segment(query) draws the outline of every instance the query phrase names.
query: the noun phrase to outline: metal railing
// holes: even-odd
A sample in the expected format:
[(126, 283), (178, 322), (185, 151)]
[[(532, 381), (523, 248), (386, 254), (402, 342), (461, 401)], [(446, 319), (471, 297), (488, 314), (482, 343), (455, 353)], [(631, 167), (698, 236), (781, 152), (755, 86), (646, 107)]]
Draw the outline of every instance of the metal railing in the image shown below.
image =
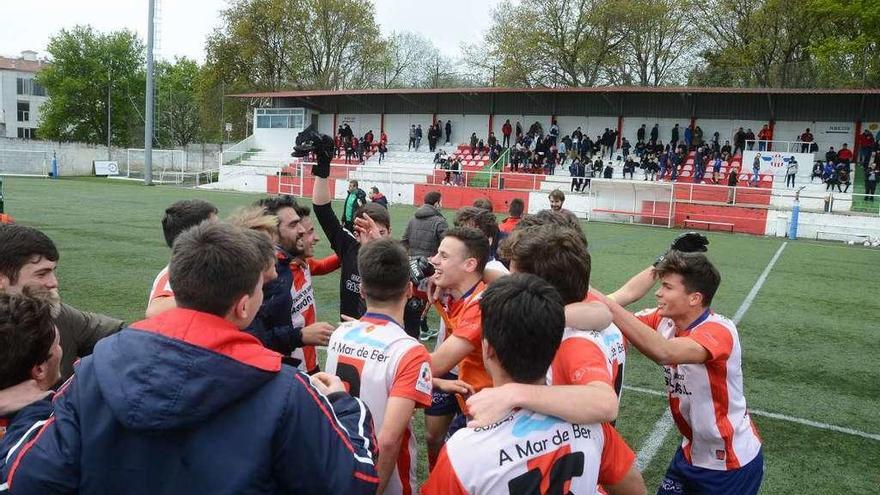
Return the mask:
[(746, 150), (753, 151), (773, 151), (795, 153), (810, 153), (810, 147), (814, 142), (795, 141), (775, 140), (745, 140)]
[(243, 140), (221, 152), (219, 158), (219, 166), (240, 163), (249, 153), (253, 153), (252, 149), (255, 143), (254, 135), (252, 134)]

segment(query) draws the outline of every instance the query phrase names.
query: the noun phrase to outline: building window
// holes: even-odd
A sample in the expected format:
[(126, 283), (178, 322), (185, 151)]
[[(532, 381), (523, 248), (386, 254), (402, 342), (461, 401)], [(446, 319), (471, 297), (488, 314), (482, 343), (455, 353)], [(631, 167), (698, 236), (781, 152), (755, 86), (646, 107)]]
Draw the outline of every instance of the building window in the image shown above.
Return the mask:
[(28, 122), (30, 119), (30, 102), (17, 102), (17, 122)]
[(18, 139), (36, 139), (36, 129), (32, 128), (26, 128), (20, 127), (17, 129)]
[(18, 95), (32, 96), (45, 96), (46, 94), (45, 88), (30, 78), (17, 78), (16, 83)]
[(261, 129), (268, 128), (279, 129), (286, 128), (299, 129), (303, 128), (305, 110), (301, 108), (282, 109), (271, 108), (267, 109), (256, 109), (257, 118), (256, 127)]

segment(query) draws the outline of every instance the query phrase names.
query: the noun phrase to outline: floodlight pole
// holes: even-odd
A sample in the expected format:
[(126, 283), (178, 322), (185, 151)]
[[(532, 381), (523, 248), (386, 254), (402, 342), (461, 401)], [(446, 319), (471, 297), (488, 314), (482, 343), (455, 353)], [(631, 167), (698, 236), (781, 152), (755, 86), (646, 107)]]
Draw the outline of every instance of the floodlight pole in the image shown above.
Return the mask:
[(144, 134), (145, 144), (144, 181), (145, 185), (152, 185), (152, 154), (153, 132), (153, 111), (154, 85), (153, 68), (154, 62), (153, 57), (154, 35), (155, 0), (148, 0), (148, 16), (147, 45), (146, 56), (147, 54), (145, 109), (145, 127)]

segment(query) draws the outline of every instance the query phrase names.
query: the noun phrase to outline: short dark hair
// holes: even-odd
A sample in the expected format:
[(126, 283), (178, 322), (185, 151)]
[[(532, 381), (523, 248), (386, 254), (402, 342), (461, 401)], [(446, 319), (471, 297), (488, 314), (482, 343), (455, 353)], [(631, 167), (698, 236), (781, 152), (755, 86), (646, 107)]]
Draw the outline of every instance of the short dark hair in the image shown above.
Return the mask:
[(267, 213), (275, 216), (279, 210), (283, 208), (291, 208), (295, 210), (298, 205), (295, 197), (290, 195), (279, 195), (258, 200), (255, 205), (265, 208)]
[(565, 325), (564, 305), (558, 292), (547, 282), (534, 275), (518, 273), (496, 279), (484, 292), (480, 300), (482, 337), (494, 350), (502, 367), (515, 382), (532, 383), (544, 377), (560, 345)]
[(174, 203), (166, 209), (162, 221), (163, 234), (167, 245), (171, 247), (178, 235), (184, 231), (208, 219), (213, 215), (218, 214), (218, 209), (212, 204), (206, 201), (196, 199), (192, 200), (182, 200)]
[(703, 307), (709, 307), (721, 282), (721, 274), (703, 253), (687, 253), (673, 250), (669, 252), (655, 268), (655, 273), (658, 279), (670, 274), (677, 274), (681, 276), (686, 290), (690, 293), (699, 292), (703, 298)]
[(44, 233), (34, 228), (16, 224), (0, 224), (0, 273), (8, 279), (11, 284), (16, 284), (21, 269), (35, 256), (39, 256), (55, 263), (59, 258), (59, 253), (53, 241)]
[(428, 204), (433, 206), (437, 204), (441, 200), (442, 196), (439, 191), (430, 191), (425, 194), (424, 199), (424, 204)]
[(356, 187), (359, 187), (359, 182), (356, 180), (350, 180), (349, 183), (349, 185)]
[(473, 206), (477, 208), (483, 209), (489, 212), (493, 212), (493, 204), (488, 199), (484, 198), (478, 198), (473, 201)]
[(446, 231), (444, 237), (452, 237), (461, 241), (465, 246), (468, 258), (473, 258), (477, 260), (477, 271), (481, 272), (484, 270), (490, 254), (490, 248), (488, 240), (484, 234), (479, 230), (467, 227), (455, 227)]
[(557, 199), (564, 202), (565, 198), (565, 194), (560, 190), (558, 189), (554, 189), (549, 193), (548, 197), (552, 199)]
[(514, 198), (509, 205), (508, 212), (511, 217), (517, 218), (521, 217), (524, 211), (524, 201), (519, 198)]
[(468, 226), (480, 230), (488, 238), (497, 239), (498, 229), (497, 219), (493, 213), (482, 208), (470, 206), (472, 207), (463, 207), (457, 210), (454, 220), (454, 225), (457, 227)]
[(373, 202), (369, 202), (359, 207), (355, 212), (355, 218), (363, 218), (365, 214), (375, 221), (377, 225), (381, 225), (390, 230), (391, 226), (390, 221), (390, 216), (388, 210), (380, 204)]
[(570, 228), (550, 224), (514, 230), (501, 244), (500, 253), (503, 258), (514, 262), (517, 271), (536, 275), (554, 286), (560, 294), (565, 304), (583, 301), (588, 291), (591, 268), (591, 258), (582, 235)]
[(357, 259), (358, 267), (365, 298), (369, 304), (371, 301), (382, 302), (389, 302), (401, 299), (404, 295), (410, 279), (409, 259), (406, 250), (400, 242), (389, 238), (381, 238), (363, 245), (359, 250)]
[(294, 208), (294, 210), (299, 217), (302, 218), (309, 217), (311, 212), (311, 208), (309, 206), (297, 203)]
[(25, 288), (21, 294), (0, 293), (0, 390), (30, 380), (33, 367), (48, 360), (56, 335), (51, 303), (49, 298), (39, 296), (40, 292)]
[(548, 225), (556, 225), (573, 229), (579, 232), (584, 242), (588, 245), (587, 239), (578, 219), (569, 211), (554, 211), (545, 209), (533, 214), (525, 215), (517, 225), (513, 229), (523, 229), (535, 226)]
[(246, 294), (252, 294), (262, 272), (267, 266), (266, 254), (274, 251), (268, 237), (257, 232), (218, 222), (201, 224), (181, 234), (174, 243), (169, 269), (169, 277), (178, 306), (224, 317), (237, 299)]

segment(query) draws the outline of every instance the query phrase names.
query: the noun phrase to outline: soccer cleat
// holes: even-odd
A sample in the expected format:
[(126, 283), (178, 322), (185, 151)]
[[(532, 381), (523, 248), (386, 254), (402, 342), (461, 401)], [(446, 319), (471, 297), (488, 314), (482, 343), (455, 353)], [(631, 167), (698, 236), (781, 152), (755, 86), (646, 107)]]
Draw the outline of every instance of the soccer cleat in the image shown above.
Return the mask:
[(422, 341), (426, 341), (430, 340), (438, 335), (438, 330), (431, 330), (430, 327), (427, 331), (421, 330), (419, 336), (419, 340)]

